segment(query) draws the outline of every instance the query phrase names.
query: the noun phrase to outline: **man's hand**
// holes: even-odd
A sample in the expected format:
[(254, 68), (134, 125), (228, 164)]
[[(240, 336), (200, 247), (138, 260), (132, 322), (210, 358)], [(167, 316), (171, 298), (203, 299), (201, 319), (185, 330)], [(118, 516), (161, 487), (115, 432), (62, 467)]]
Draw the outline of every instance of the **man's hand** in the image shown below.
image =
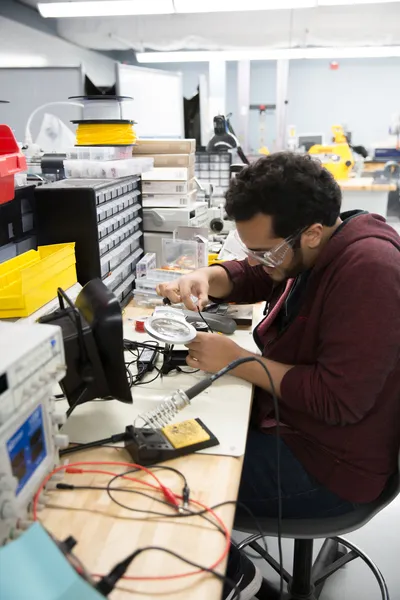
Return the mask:
[(216, 372), (227, 365), (235, 359), (250, 355), (249, 353), (227, 337), (219, 334), (203, 333), (198, 333), (196, 337), (187, 347), (189, 350), (189, 355), (186, 360), (187, 364), (191, 367), (212, 373)]
[(169, 283), (164, 283), (157, 285), (156, 290), (158, 295), (169, 299), (173, 304), (183, 302), (187, 309), (194, 311), (198, 310), (191, 297), (192, 296), (198, 297), (198, 307), (201, 311), (208, 302), (209, 283), (207, 275), (202, 269), (189, 274), (181, 277)]
[[(256, 355), (244, 349), (227, 337), (219, 334), (202, 333), (198, 333), (194, 341), (186, 345), (189, 350), (189, 355), (186, 360), (187, 364), (191, 367), (199, 369), (211, 373), (215, 373), (226, 366), (233, 361), (239, 358), (254, 356), (263, 362), (267, 368), (274, 384), (274, 390), (279, 398), (281, 397), (281, 384), (282, 380), (288, 371), (292, 369), (293, 365), (285, 365)], [(249, 362), (238, 366), (230, 372), (231, 374), (247, 381), (269, 392), (273, 391), (270, 380), (261, 365), (256, 362)]]

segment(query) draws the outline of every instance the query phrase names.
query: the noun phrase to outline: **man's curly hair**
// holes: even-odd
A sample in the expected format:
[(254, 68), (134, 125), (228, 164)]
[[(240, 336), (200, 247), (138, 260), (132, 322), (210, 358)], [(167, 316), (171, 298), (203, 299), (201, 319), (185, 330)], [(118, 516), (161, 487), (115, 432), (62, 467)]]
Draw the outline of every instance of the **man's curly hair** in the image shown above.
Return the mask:
[(260, 213), (271, 216), (275, 235), (284, 238), (294, 234), (315, 223), (320, 223), (325, 226), (333, 226), (340, 214), (341, 200), (341, 189), (331, 174), (324, 168), (320, 162), (307, 155), (288, 152), (279, 152), (263, 158), (243, 169), (231, 183), (226, 195), (226, 210), (228, 217), (236, 221), (245, 221)]

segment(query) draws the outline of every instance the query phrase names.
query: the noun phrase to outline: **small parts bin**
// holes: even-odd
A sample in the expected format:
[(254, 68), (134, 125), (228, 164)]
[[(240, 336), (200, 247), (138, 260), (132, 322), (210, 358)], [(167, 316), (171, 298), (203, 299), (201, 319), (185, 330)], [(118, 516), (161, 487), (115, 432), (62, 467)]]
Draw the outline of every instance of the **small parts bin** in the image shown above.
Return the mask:
[(10, 127), (6, 125), (0, 125), (0, 204), (8, 202), (14, 198), (14, 174), (27, 169), (26, 160), (17, 143)]
[(66, 289), (74, 285), (77, 281), (75, 261), (75, 243), (70, 243), (53, 245), (39, 246), (37, 251), (31, 250), (27, 252), (0, 264), (0, 319), (7, 318), (27, 317), (56, 297), (58, 287)]

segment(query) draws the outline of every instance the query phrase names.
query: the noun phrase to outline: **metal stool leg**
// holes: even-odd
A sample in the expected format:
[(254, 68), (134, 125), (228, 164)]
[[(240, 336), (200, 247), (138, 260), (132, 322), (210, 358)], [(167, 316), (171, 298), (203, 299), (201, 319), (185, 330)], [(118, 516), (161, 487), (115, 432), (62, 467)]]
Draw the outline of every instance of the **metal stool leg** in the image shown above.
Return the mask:
[[(325, 570), (326, 568), (334, 563), (338, 557), (338, 549), (339, 543), (335, 540), (327, 538), (324, 542), (321, 548), (313, 565), (312, 570), (312, 581), (316, 581)], [(325, 581), (321, 581), (319, 585), (315, 589), (314, 594), (317, 599), (319, 598), (323, 588)]]
[(313, 549), (313, 545), (314, 541), (309, 539), (303, 540), (295, 539), (294, 550), (293, 575), (288, 587), (290, 594), (291, 600), (314, 600), (314, 587), (311, 580)]
[(323, 581), (339, 568), (351, 560), (357, 558), (361, 558), (371, 570), (380, 588), (382, 600), (390, 600), (389, 594), (385, 580), (379, 569), (372, 560), (355, 545), (340, 537), (334, 538), (334, 540), (343, 545), (351, 551), (348, 554), (337, 560), (332, 566), (327, 568), (324, 573), (320, 574), (319, 579), (314, 580), (314, 584), (318, 587)]

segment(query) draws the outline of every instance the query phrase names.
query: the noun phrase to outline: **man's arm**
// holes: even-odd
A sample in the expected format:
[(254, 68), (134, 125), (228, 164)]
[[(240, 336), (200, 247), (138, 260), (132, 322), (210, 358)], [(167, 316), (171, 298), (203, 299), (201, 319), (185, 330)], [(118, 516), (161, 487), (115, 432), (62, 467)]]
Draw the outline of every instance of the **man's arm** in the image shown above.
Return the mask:
[[(232, 286), (231, 291), (223, 296), (216, 296), (216, 298), (222, 299), (228, 302), (247, 303), (254, 303), (267, 300), (273, 288), (273, 282), (260, 264), (254, 267), (250, 266), (247, 259), (238, 261), (227, 261), (218, 266), (218, 268), (226, 271)], [(209, 267), (210, 271), (217, 268), (216, 266)], [(210, 290), (210, 297), (215, 296)]]
[[(246, 350), (241, 347), (228, 337), (217, 334), (203, 333), (198, 333), (196, 339), (187, 345), (189, 352), (187, 363), (191, 367), (200, 369), (207, 372), (215, 372), (221, 369), (236, 359), (253, 356), (264, 363), (270, 373), (276, 395), (280, 398), (281, 392), (281, 382), (288, 371), (294, 367), (263, 358)], [(235, 368), (231, 373), (270, 392), (272, 391), (272, 386), (269, 378), (265, 371), (259, 363), (255, 362), (249, 362)]]
[(188, 309), (197, 310), (191, 296), (198, 297), (198, 304), (201, 309), (208, 303), (209, 298), (231, 302), (252, 303), (268, 299), (272, 288), (272, 281), (261, 266), (250, 267), (247, 260), (243, 261), (228, 261), (220, 265), (202, 268), (181, 277), (169, 283), (162, 283), (157, 286), (157, 293), (161, 296), (167, 297), (173, 303), (183, 302)]
[(239, 366), (233, 372), (233, 374), (271, 393), (275, 393), (278, 398), (281, 398), (281, 388), (282, 382), (285, 376), (293, 367), (293, 365), (287, 365), (264, 358), (247, 351), (243, 351), (242, 356), (253, 356), (264, 363), (270, 375), (270, 378), (261, 365), (257, 362), (249, 362)]
[[(364, 256), (365, 246), (360, 244), (359, 253), (348, 260), (343, 256), (343, 266), (332, 278), (326, 296), (320, 322), (318, 357), (314, 365), (288, 365), (262, 358), (271, 375), (276, 393), (282, 405), (295, 411), (308, 413), (316, 419), (331, 425), (344, 425), (358, 422), (372, 409), (393, 369), (398, 368), (400, 351), (400, 268), (398, 252), (389, 253), (385, 262), (384, 242), (368, 240), (368, 245), (376, 244), (375, 260), (366, 261)], [(237, 358), (253, 355), (226, 337), (208, 334), (199, 334), (194, 342), (188, 345), (190, 353), (187, 361), (190, 366), (214, 373)], [(233, 370), (233, 374), (252, 383), (269, 392), (272, 388), (269, 378), (260, 365), (255, 362), (242, 365)]]
[[(400, 270), (399, 253), (384, 241), (368, 239), (358, 245), (357, 252), (348, 257), (344, 256), (341, 268), (331, 279), (320, 321), (318, 357), (315, 364), (294, 366), (281, 380), (281, 403), (295, 410), (311, 414), (315, 418), (331, 425), (344, 425), (358, 422), (371, 410), (394, 369), (399, 369), (400, 341)], [(365, 259), (366, 252), (369, 259)]]
[(220, 299), (227, 297), (233, 292), (233, 284), (227, 270), (218, 265), (214, 265), (213, 267), (206, 267), (197, 271), (197, 273), (206, 275), (209, 284), (208, 295)]

